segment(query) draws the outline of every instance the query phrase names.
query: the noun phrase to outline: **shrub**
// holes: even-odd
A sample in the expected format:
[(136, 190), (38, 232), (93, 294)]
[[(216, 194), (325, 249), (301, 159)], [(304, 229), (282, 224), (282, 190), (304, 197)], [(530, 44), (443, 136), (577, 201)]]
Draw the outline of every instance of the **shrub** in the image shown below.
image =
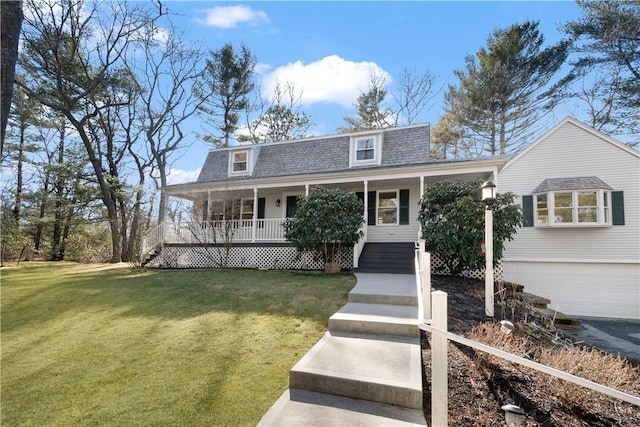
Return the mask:
[(364, 222), (363, 205), (355, 194), (345, 192), (336, 188), (314, 187), (308, 196), (299, 199), (296, 206), (296, 217), (285, 220), (284, 224), (285, 236), (296, 248), (300, 252), (308, 251), (312, 252), (325, 263), (338, 263), (340, 253), (347, 251), (363, 237), (362, 226)]

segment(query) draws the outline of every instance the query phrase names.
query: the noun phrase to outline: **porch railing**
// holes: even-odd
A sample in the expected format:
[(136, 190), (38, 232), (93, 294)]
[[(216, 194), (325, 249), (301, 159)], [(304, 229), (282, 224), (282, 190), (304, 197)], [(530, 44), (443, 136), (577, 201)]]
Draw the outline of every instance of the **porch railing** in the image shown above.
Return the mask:
[(161, 223), (146, 234), (142, 240), (141, 246), (140, 257), (141, 262), (149, 253), (154, 251), (163, 242), (164, 228), (165, 224)]
[(282, 225), (284, 219), (260, 219), (255, 221), (251, 220), (209, 221), (183, 222), (171, 222), (163, 223), (144, 237), (142, 245), (144, 253), (148, 253), (150, 248), (154, 247), (160, 243), (179, 244), (220, 243), (227, 241), (241, 243), (261, 241), (266, 242), (286, 242)]

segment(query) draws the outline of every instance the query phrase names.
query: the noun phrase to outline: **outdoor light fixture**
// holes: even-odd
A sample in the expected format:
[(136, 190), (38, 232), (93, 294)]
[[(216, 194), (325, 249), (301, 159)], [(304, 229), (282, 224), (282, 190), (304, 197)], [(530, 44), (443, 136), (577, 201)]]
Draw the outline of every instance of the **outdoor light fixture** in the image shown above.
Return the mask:
[(276, 208), (277, 207), (280, 207), (281, 203), (280, 199), (278, 198), (275, 203)]
[(482, 201), (486, 204), (488, 209), (490, 209), (492, 204), (496, 201), (496, 185), (491, 181), (487, 181), (481, 186), (482, 194)]
[(505, 411), (505, 416), (506, 422), (508, 427), (517, 427), (521, 426), (521, 424), (525, 417), (525, 413), (523, 409), (515, 405), (509, 404), (501, 407), (502, 410)]

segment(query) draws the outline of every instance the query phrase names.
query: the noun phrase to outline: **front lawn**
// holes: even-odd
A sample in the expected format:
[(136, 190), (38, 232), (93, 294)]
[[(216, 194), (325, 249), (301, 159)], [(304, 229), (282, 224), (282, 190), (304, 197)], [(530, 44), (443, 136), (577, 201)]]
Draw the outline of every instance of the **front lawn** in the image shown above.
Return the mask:
[(23, 263), (18, 267), (1, 270), (1, 369), (1, 425), (65, 426), (70, 425), (180, 425), (184, 426), (255, 425), (288, 385), (288, 371), (321, 337), (326, 328), (328, 318), (345, 303), (355, 280), (346, 275), (325, 276), (263, 271), (155, 271), (133, 270), (124, 265), (83, 265), (68, 263)]

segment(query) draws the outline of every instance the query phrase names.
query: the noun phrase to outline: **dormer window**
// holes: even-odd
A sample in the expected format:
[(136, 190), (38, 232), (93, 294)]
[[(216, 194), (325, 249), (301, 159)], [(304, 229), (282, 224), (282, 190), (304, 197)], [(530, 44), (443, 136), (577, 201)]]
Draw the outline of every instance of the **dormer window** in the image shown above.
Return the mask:
[(248, 152), (234, 152), (233, 155), (233, 173), (246, 172), (248, 169)]
[(373, 134), (353, 136), (351, 138), (350, 151), (350, 166), (373, 165), (381, 165), (382, 136), (379, 132), (378, 134)]
[(238, 175), (246, 175), (250, 174), (250, 154), (250, 150), (236, 150), (230, 152), (229, 163), (229, 176)]
[(374, 138), (370, 137), (366, 138), (361, 138), (356, 140), (356, 161), (369, 160), (373, 160), (375, 157), (375, 153)]

